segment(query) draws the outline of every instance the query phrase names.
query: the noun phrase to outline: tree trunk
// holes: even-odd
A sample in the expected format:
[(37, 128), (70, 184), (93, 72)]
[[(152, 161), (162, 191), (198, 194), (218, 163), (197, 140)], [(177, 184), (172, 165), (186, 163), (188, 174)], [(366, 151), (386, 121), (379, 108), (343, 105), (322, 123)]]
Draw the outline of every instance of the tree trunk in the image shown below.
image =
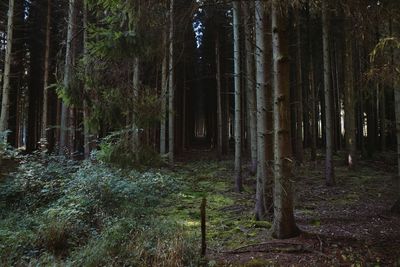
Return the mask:
[(327, 1), (322, 1), (322, 20), (323, 38), (324, 78), (324, 87), (325, 109), (325, 119), (326, 129), (325, 133), (326, 143), (326, 165), (325, 176), (327, 185), (334, 185), (335, 183), (334, 175), (333, 156), (333, 132), (332, 107), (332, 98), (331, 75), (329, 39), (329, 9)]
[[(64, 71), (64, 78), (63, 82), (64, 90), (69, 91), (70, 83), (71, 83), (72, 67), (73, 56), (72, 49), (72, 44), (74, 28), (75, 8), (75, 0), (69, 0), (69, 12), (67, 34), (66, 49)], [(64, 153), (68, 154), (68, 145), (67, 141), (68, 137), (68, 117), (69, 109), (66, 103), (62, 100), (61, 115), (60, 136), (59, 153), (64, 155)]]
[(167, 43), (168, 45), (167, 36), (167, 31), (164, 31), (163, 36), (164, 53), (163, 58), (162, 64), (161, 91), (161, 111), (160, 134), (160, 154), (162, 155), (166, 153), (166, 124), (167, 104), (166, 100), (168, 89), (168, 81), (167, 77), (168, 71), (168, 60)]
[[(90, 157), (91, 149), (91, 144), (89, 126), (88, 128), (89, 110), (88, 103), (86, 97), (84, 95), (84, 97), (83, 104), (83, 110), (84, 132), (84, 158), (87, 159)], [(87, 5), (87, 0), (84, 0), (83, 7), (83, 22), (84, 48), (85, 72), (86, 77), (88, 74), (88, 64), (87, 59), (88, 53), (87, 49), (88, 43), (88, 26)], [(85, 82), (84, 87), (84, 94), (88, 91), (88, 86)]]
[[(140, 61), (139, 57), (135, 57), (133, 60), (133, 94), (134, 102), (139, 100), (138, 99), (139, 95), (140, 79)], [(133, 131), (132, 138), (132, 149), (135, 156), (137, 162), (139, 159), (139, 151), (140, 147), (139, 138), (139, 130), (140, 130), (137, 124), (136, 112), (133, 112), (132, 121), (132, 127)]]
[(256, 96), (254, 78), (255, 78), (254, 61), (254, 48), (252, 34), (251, 14), (252, 9), (252, 4), (247, 2), (242, 4), (243, 10), (243, 16), (246, 20), (244, 30), (245, 28), (245, 44), (246, 72), (246, 98), (249, 122), (249, 129), (251, 157), (251, 166), (250, 173), (255, 174), (257, 170), (257, 119)]
[(13, 32), (14, 8), (14, 0), (9, 0), (8, 20), (7, 25), (7, 42), (5, 59), (4, 74), (3, 90), (2, 95), (2, 101), (0, 121), (0, 132), (5, 132), (8, 128), (9, 109), (10, 101), (9, 97), (10, 95), (10, 78), (11, 60), (12, 54)]
[(174, 0), (170, 0), (170, 21), (169, 44), (169, 104), (169, 113), (168, 111), (169, 117), (169, 155), (169, 160), (170, 164), (173, 164), (174, 160), (174, 103), (174, 48)]
[(241, 91), (240, 54), (240, 50), (239, 27), (240, 29), (239, 20), (239, 1), (232, 1), (233, 9), (233, 26), (234, 48), (234, 77), (235, 99), (235, 123), (234, 127), (235, 137), (235, 188), (237, 192), (241, 192), (243, 190), (242, 179), (242, 173), (241, 162), (242, 158), (241, 149), (242, 138), (241, 133)]
[(296, 82), (297, 80), (296, 97), (296, 161), (299, 165), (303, 163), (303, 96), (303, 91), (302, 68), (302, 50), (301, 33), (300, 14), (300, 10), (297, 10), (297, 23), (296, 27), (297, 43), (297, 63), (296, 61), (297, 68), (296, 73), (297, 77)]
[(394, 87), (395, 101), (395, 108), (396, 128), (397, 148), (397, 156), (398, 172), (397, 177), (398, 185), (398, 189), (399, 201), (400, 199), (400, 89), (398, 85), (395, 89)]
[(354, 83), (353, 48), (353, 41), (350, 35), (349, 36), (350, 31), (346, 30), (345, 51), (345, 89), (344, 100), (345, 118), (345, 134), (347, 155), (346, 158), (349, 169), (350, 168), (354, 167), (355, 162), (356, 144), (356, 131), (355, 112), (354, 97), (355, 99), (354, 88)]
[(290, 133), (289, 90), (290, 79), (287, 28), (286, 22), (280, 4), (278, 0), (272, 0), (272, 37), (273, 59), (273, 67), (274, 115), (274, 219), (272, 232), (274, 237), (281, 239), (293, 237), (300, 232), (295, 223), (293, 211), (292, 172), (292, 165), (293, 165)]
[(220, 45), (219, 36), (217, 32), (215, 47), (216, 71), (217, 94), (217, 116), (218, 138), (217, 144), (218, 148), (218, 157), (221, 158), (223, 151), (223, 145), (222, 118), (222, 110), (221, 89), (221, 74), (220, 53)]
[(257, 118), (256, 124), (257, 134), (257, 177), (256, 194), (255, 215), (257, 220), (262, 220), (266, 218), (267, 208), (265, 196), (265, 190), (267, 181), (266, 154), (266, 114), (267, 110), (266, 95), (266, 55), (265, 34), (266, 30), (265, 23), (265, 16), (263, 1), (255, 1), (255, 29), (256, 49), (255, 53), (256, 69), (256, 96)]
[(51, 24), (51, 9), (52, 1), (48, 0), (47, 9), (46, 35), (45, 49), (44, 68), (44, 79), (43, 92), (42, 115), (41, 136), (41, 140), (40, 140), (42, 148), (46, 149), (48, 141), (47, 135), (48, 119), (48, 97), (49, 75), (49, 66), (50, 60), (49, 56), (50, 52), (50, 46)]

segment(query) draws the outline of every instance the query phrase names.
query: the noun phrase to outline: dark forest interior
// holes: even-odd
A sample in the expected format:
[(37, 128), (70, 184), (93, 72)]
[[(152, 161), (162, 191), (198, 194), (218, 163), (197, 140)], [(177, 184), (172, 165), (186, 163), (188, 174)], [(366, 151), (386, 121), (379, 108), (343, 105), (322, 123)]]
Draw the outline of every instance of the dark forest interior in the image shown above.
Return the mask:
[(400, 2), (396, 0), (333, 1), (305, 0), (232, 1), (222, 0), (63, 0), (0, 0), (0, 266), (400, 266)]

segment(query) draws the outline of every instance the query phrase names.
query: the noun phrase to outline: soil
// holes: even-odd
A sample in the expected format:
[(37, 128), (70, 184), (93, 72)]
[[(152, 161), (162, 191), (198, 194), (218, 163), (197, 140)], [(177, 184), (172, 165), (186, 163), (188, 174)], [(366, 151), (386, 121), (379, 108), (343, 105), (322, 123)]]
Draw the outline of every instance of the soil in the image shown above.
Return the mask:
[[(295, 188), (295, 217), (298, 226), (301, 230), (301, 234), (294, 238), (283, 240), (276, 240), (271, 237), (270, 229), (266, 229), (257, 232), (257, 237), (252, 239), (251, 243), (241, 242), (241, 237), (233, 230), (230, 240), (237, 238), (237, 243), (233, 245), (222, 238), (215, 237), (208, 245), (208, 257), (209, 266), (269, 266), (273, 265), (282, 266), (400, 266), (400, 215), (390, 211), (398, 197), (396, 186), (396, 167), (395, 162), (390, 156), (383, 157), (379, 160), (365, 160), (359, 161), (355, 169), (349, 171), (339, 154), (335, 161), (336, 186), (329, 187), (324, 184), (324, 162), (322, 158), (318, 161), (304, 164), (294, 170), (296, 175)], [(246, 226), (240, 227), (242, 217), (248, 216), (253, 210), (255, 179), (246, 173), (246, 180), (247, 190), (241, 194), (234, 193), (233, 190), (221, 191), (220, 194), (233, 199), (235, 203), (218, 210), (223, 213), (229, 213), (232, 220), (238, 220), (240, 234), (249, 230)], [(234, 180), (230, 162), (220, 164), (228, 167), (219, 172), (217, 176)], [(195, 160), (196, 156), (187, 154), (184, 159), (191, 161)], [(212, 222), (208, 221), (208, 227), (213, 228)], [(203, 154), (203, 159), (211, 156)]]

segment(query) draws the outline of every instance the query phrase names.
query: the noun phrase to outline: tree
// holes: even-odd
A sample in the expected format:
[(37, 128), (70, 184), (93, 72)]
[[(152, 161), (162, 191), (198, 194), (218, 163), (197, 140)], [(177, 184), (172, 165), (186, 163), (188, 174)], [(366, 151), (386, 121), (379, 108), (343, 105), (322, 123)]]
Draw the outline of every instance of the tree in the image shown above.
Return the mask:
[(323, 52), (324, 86), (325, 112), (325, 119), (326, 129), (325, 133), (326, 143), (326, 154), (325, 173), (326, 185), (334, 185), (335, 183), (334, 175), (333, 154), (333, 136), (332, 105), (332, 91), (331, 82), (330, 51), (329, 44), (330, 46), (329, 37), (329, 12), (328, 1), (322, 1), (322, 19), (323, 41)]
[(46, 31), (45, 50), (44, 65), (43, 92), (42, 115), (41, 136), (41, 140), (42, 146), (47, 146), (47, 142), (48, 114), (48, 94), (49, 78), (49, 74), (50, 68), (49, 70), (50, 60), (50, 46), (51, 24), (51, 9), (52, 1), (48, 0), (47, 7), (47, 12)]
[(7, 27), (7, 44), (5, 57), (4, 78), (3, 84), (2, 101), (0, 120), (0, 132), (4, 132), (8, 129), (9, 109), (10, 102), (9, 98), (10, 92), (10, 78), (11, 60), (12, 54), (13, 32), (14, 8), (14, 0), (9, 0), (8, 18)]
[(255, 1), (255, 29), (256, 51), (255, 55), (256, 67), (256, 93), (257, 119), (256, 123), (257, 135), (257, 174), (256, 197), (256, 206), (255, 208), (256, 218), (261, 220), (265, 218), (267, 210), (265, 195), (266, 181), (267, 177), (266, 158), (266, 133), (267, 135), (266, 118), (267, 109), (266, 96), (266, 57), (265, 52), (266, 48), (265, 39), (265, 34), (266, 30), (265, 23), (265, 16), (263, 1)]
[(174, 84), (174, 0), (170, 0), (170, 15), (169, 50), (169, 87), (168, 85), (169, 93), (169, 120), (168, 118), (169, 126), (169, 160), (171, 164), (174, 162), (174, 132), (175, 122), (174, 118), (175, 114), (174, 105), (174, 89), (175, 91)]
[(168, 89), (168, 81), (167, 77), (168, 71), (168, 53), (167, 46), (168, 48), (167, 32), (168, 31), (164, 30), (163, 35), (163, 52), (161, 80), (161, 110), (160, 133), (160, 154), (162, 155), (166, 153), (166, 116), (167, 112), (166, 111), (167, 105), (166, 100)]
[(233, 26), (234, 48), (234, 77), (235, 99), (235, 123), (234, 127), (235, 143), (235, 188), (237, 192), (241, 192), (243, 190), (242, 177), (242, 169), (241, 165), (242, 157), (241, 152), (242, 146), (241, 123), (242, 125), (241, 116), (241, 86), (240, 51), (240, 43), (239, 34), (240, 27), (239, 22), (240, 18), (239, 11), (239, 5), (238, 1), (232, 1), (233, 9)]
[(273, 236), (280, 239), (293, 237), (300, 232), (295, 223), (293, 211), (292, 172), (292, 167), (293, 163), (290, 133), (289, 92), (290, 75), (289, 74), (289, 56), (288, 47), (287, 24), (284, 12), (279, 0), (273, 0), (271, 10), (272, 30), (273, 72), (273, 93), (274, 102), (273, 106), (274, 126), (274, 209)]
[[(69, 0), (68, 17), (68, 25), (67, 32), (66, 47), (64, 69), (64, 78), (63, 82), (64, 90), (68, 92), (70, 88), (72, 76), (73, 53), (72, 50), (72, 41), (74, 36), (75, 26), (74, 28), (75, 11), (76, 9), (75, 4), (75, 0)], [(59, 153), (64, 153), (66, 148), (70, 145), (68, 141), (68, 116), (69, 110), (68, 105), (64, 98), (62, 102), (61, 113), (60, 138), (59, 149), (60, 149)]]
[(346, 25), (348, 25), (346, 33), (345, 44), (345, 92), (344, 96), (345, 122), (345, 135), (347, 154), (347, 163), (349, 168), (353, 168), (355, 163), (356, 143), (356, 137), (355, 112), (354, 97), (355, 99), (354, 90), (354, 84), (353, 47), (353, 41), (350, 29), (351, 23), (350, 18)]
[(244, 22), (245, 42), (246, 75), (246, 95), (249, 126), (250, 133), (249, 134), (250, 139), (251, 161), (251, 166), (250, 173), (255, 174), (257, 170), (257, 109), (256, 105), (255, 78), (255, 66), (254, 49), (252, 29), (252, 13), (254, 13), (254, 8), (250, 2), (243, 2), (242, 6)]

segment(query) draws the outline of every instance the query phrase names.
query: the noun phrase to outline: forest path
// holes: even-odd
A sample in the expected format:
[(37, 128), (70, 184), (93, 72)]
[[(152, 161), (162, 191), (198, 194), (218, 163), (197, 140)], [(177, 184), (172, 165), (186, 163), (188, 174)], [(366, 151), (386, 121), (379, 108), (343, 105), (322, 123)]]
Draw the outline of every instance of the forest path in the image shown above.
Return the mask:
[(271, 221), (256, 222), (253, 216), (255, 179), (245, 171), (245, 191), (239, 195), (233, 191), (233, 160), (217, 161), (211, 151), (196, 151), (190, 155), (185, 155), (185, 160), (177, 164), (174, 172), (180, 175), (186, 185), (180, 194), (169, 214), (181, 221), (199, 236), (199, 206), (203, 195), (207, 196), (207, 228), (208, 258), (218, 266), (241, 266), (294, 265), (298, 266), (345, 265), (357, 264), (390, 265), (400, 264), (400, 217), (390, 213), (389, 209), (396, 199), (394, 183), (395, 168), (390, 155), (387, 159), (360, 161), (357, 169), (350, 172), (339, 157), (335, 159), (337, 183), (336, 187), (325, 187), (323, 176), (324, 162), (322, 158), (313, 163), (308, 163), (296, 169), (296, 187), (295, 212), (296, 220), (303, 233), (298, 237), (282, 241), (272, 239), (270, 233)]

